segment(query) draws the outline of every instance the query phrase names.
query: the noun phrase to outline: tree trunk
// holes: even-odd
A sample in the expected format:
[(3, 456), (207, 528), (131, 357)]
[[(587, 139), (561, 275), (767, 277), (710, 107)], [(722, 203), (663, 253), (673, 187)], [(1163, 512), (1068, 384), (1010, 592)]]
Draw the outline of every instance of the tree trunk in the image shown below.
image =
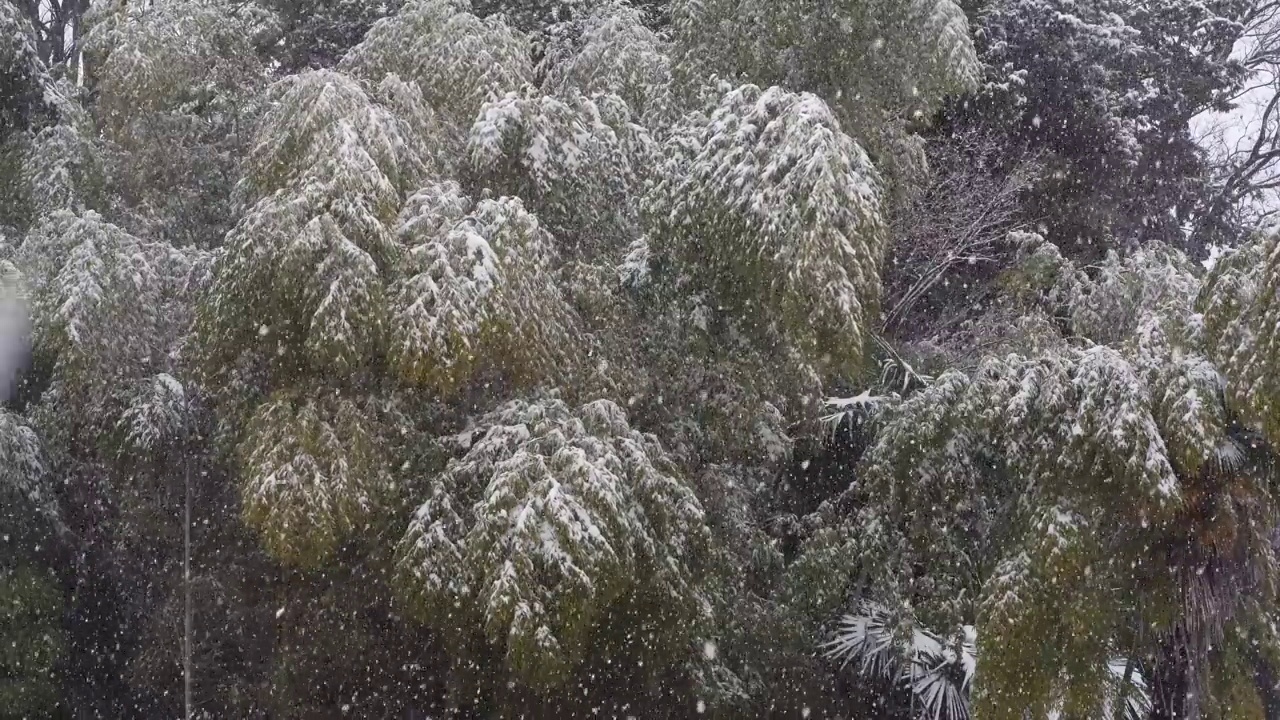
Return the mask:
[(1190, 677), (1188, 659), (1185, 652), (1173, 641), (1166, 641), (1162, 644), (1159, 656), (1155, 660), (1153, 674), (1149, 679), (1152, 704), (1150, 720), (1184, 720), (1187, 716), (1187, 699)]

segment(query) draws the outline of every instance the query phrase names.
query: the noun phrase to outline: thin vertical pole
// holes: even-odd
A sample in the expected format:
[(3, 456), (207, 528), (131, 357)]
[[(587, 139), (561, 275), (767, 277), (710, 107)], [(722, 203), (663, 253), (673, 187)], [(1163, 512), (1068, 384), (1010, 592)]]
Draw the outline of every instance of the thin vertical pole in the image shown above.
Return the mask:
[(192, 720), (192, 628), (193, 624), (191, 594), (191, 523), (192, 495), (190, 470), (189, 421), (189, 407), (184, 387), (183, 392), (184, 439), (182, 450), (183, 454), (185, 503), (184, 514), (184, 633), (183, 652), (184, 674), (184, 704), (186, 720)]

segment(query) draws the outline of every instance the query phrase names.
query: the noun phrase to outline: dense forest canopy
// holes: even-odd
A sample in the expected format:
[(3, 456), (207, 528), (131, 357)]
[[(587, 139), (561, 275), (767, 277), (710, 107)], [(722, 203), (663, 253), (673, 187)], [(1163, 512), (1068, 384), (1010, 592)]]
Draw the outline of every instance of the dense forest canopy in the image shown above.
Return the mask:
[[(0, 0), (0, 333), (8, 338), (0, 368), (0, 718), (856, 718), (864, 720), (1275, 720), (1280, 706), (1280, 232), (1271, 225), (1280, 170), (1280, 2), (1242, 0)], [(1237, 117), (1231, 152), (1210, 152), (1196, 129), (1206, 117)]]

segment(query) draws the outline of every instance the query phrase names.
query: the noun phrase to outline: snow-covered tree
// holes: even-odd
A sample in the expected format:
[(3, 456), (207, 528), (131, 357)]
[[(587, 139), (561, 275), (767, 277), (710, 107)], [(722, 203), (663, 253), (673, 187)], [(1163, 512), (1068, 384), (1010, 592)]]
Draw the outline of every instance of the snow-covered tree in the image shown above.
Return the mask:
[[(403, 251), (395, 237), (395, 224), (405, 193), (421, 180), (426, 169), (414, 125), (389, 111), (353, 80), (333, 71), (312, 71), (284, 79), (269, 91), (270, 103), (246, 163), (239, 193), (249, 208), (218, 253), (197, 320), (196, 343), (206, 383), (223, 412), (224, 438), (239, 447), (246, 518), (269, 539), (269, 546), (281, 559), (313, 565), (354, 529), (353, 508), (368, 509), (368, 501), (358, 496), (369, 482), (345, 479), (344, 472), (356, 473), (345, 444), (324, 448), (334, 428), (363, 428), (354, 409), (367, 401), (317, 397), (317, 387), (356, 388), (378, 380), (370, 365), (386, 350), (388, 323), (386, 284)], [(273, 484), (283, 469), (308, 467), (320, 463), (317, 477)], [(415, 93), (391, 76), (377, 90), (411, 101)], [(364, 429), (370, 443), (377, 441), (376, 431)]]
[(892, 178), (906, 177), (920, 169), (923, 162), (920, 144), (905, 133), (908, 121), (927, 117), (949, 93), (965, 91), (978, 83), (980, 71), (965, 13), (954, 0), (851, 0), (816, 4), (805, 2), (740, 3), (729, 0), (683, 0), (673, 5), (677, 65), (686, 94), (714, 74), (735, 83), (739, 79), (764, 86), (775, 84), (816, 94), (834, 108), (846, 130), (873, 153), (878, 167)]
[(638, 234), (637, 199), (643, 192), (643, 179), (654, 157), (653, 143), (647, 131), (635, 123), (625, 102), (616, 95), (597, 95), (589, 99), (571, 88), (566, 96), (520, 96), (513, 94), (485, 104), (471, 129), (467, 148), (475, 185), (525, 199), (566, 249), (575, 250), (587, 258), (602, 251), (618, 251)]
[(219, 0), (200, 0), (191, 3), (165, 0), (151, 3), (109, 2), (93, 9), (85, 47), (95, 79), (93, 113), (109, 150), (116, 195), (127, 210), (129, 229), (180, 244), (213, 245), (230, 224), (229, 193), (243, 149), (243, 127), (251, 113), (251, 102), (263, 84), (264, 73), (253, 50), (254, 27), (247, 14), (238, 12), (236, 3)]
[[(380, 464), (383, 450), (350, 448), (350, 431), (338, 432), (332, 448), (316, 451), (314, 437), (329, 437), (339, 425), (361, 427), (368, 443), (380, 444), (382, 430), (344, 410), (309, 409), (316, 400), (312, 384), (357, 392), (354, 408), (375, 400), (391, 378), (452, 397), (482, 371), (521, 385), (569, 375), (579, 359), (574, 314), (555, 284), (556, 245), (534, 216), (515, 198), (470, 200), (454, 181), (417, 186), (428, 174), (427, 146), (433, 122), (416, 87), (387, 74), (371, 94), (350, 78), (335, 71), (314, 71), (280, 81), (247, 162), (241, 192), (252, 207), (228, 237), (202, 308), (198, 329), (207, 377), (224, 403), (229, 430), (240, 448), (247, 521), (266, 534), (271, 550), (284, 561), (318, 563), (360, 525), (355, 519), (374, 510), (372, 487), (387, 484), (386, 470), (362, 470), (349, 453), (368, 452)], [(278, 483), (279, 467), (297, 468), (318, 464), (328, 468), (306, 482)]]
[(1280, 389), (1268, 364), (1276, 358), (1277, 341), (1274, 323), (1278, 310), (1275, 295), (1278, 276), (1275, 251), (1277, 234), (1268, 232), (1218, 262), (1208, 279), (1197, 305), (1204, 314), (1204, 323), (1208, 344), (1229, 382), (1229, 394), (1234, 406), (1256, 424), (1273, 443), (1280, 438), (1280, 421), (1275, 412), (1275, 400)]
[[(12, 568), (54, 569), (69, 641), (46, 686), (86, 717), (180, 716), (180, 634), (192, 619), (192, 717), (658, 717), (1113, 718), (1260, 717), (1278, 673), (1275, 447), (1280, 438), (1274, 233), (1221, 255), (1207, 274), (1175, 233), (1220, 210), (1186, 129), (1190, 115), (1236, 96), (1242, 74), (1229, 52), (1252, 0), (639, 0), (99, 0), (81, 23), (82, 0), (0, 2), (0, 290), (0, 305), (29, 303), (33, 352), (0, 416), (0, 596)], [(189, 528), (193, 563), (189, 582), (178, 558)], [(177, 523), (189, 493), (194, 524)]]
[(4, 502), (21, 512), (34, 510), (56, 520), (57, 509), (52, 490), (49, 486), (43, 449), (39, 437), (35, 431), (11, 412), (0, 412), (0, 458), (3, 458), (4, 468), (0, 477)]
[(1229, 0), (1142, 0), (1134, 3), (1109, 0), (998, 0), (982, 9), (976, 38), (987, 68), (981, 92), (957, 114), (973, 124), (1002, 133), (1013, 156), (1028, 150), (1044, 153), (1048, 168), (1033, 198), (1031, 214), (1045, 222), (1053, 239), (1074, 255), (1102, 256), (1110, 235), (1127, 244), (1153, 239), (1179, 245), (1186, 242), (1182, 234), (1206, 196), (1202, 154), (1191, 138), (1189, 120), (1213, 106), (1242, 79), (1242, 69), (1229, 54), (1242, 29), (1237, 20), (1243, 4)]
[(244, 481), (244, 510), (248, 524), (262, 530), (267, 549), (279, 560), (305, 566), (321, 561), (350, 534), (361, 529), (378, 504), (378, 495), (390, 485), (387, 454), (369, 410), (350, 400), (325, 396), (314, 398), (277, 393), (255, 411), (239, 450)]
[(169, 373), (160, 373), (140, 383), (138, 391), (123, 415), (121, 425), (125, 427), (129, 442), (142, 450), (154, 450), (181, 437), (189, 423), (189, 401), (186, 388)]
[(458, 145), (463, 141), (482, 104), (486, 101), (520, 89), (533, 80), (534, 70), (529, 41), (523, 34), (507, 26), (500, 16), (480, 19), (470, 13), (467, 0), (409, 0), (399, 12), (376, 23), (361, 42), (346, 55), (339, 67), (346, 72), (376, 84), (391, 73), (419, 86), (426, 105), (441, 119), (442, 135), (435, 140), (439, 145), (438, 159), (455, 168), (461, 155)]
[(658, 180), (645, 208), (651, 225), (650, 252), (673, 268), (671, 281), (683, 294), (700, 296), (708, 311), (747, 321), (738, 328), (749, 336), (777, 329), (810, 360), (832, 368), (857, 367), (878, 312), (880, 263), (886, 238), (881, 211), (882, 180), (860, 145), (843, 133), (833, 113), (819, 97), (747, 85), (727, 93), (709, 116), (694, 115), (668, 142)]
[[(100, 415), (117, 402), (127, 385), (154, 372), (170, 370), (176, 365), (178, 345), (192, 317), (191, 290), (208, 258), (204, 252), (181, 252), (164, 243), (146, 242), (109, 223), (94, 212), (58, 211), (44, 218), (25, 239), (12, 258), (30, 290), (34, 355), (53, 365), (53, 388), (62, 402), (86, 403), (82, 407), (95, 408), (80, 418), (115, 423)], [(63, 434), (71, 429), (51, 417), (56, 426), (45, 428)]]
[(38, 55), (33, 28), (28, 17), (21, 11), (15, 2), (0, 3), (0, 35), (3, 39), (0, 49), (0, 107), (0, 141), (5, 140), (7, 135), (15, 129), (23, 129), (47, 111), (44, 101), (44, 87), (48, 81)]
[(73, 89), (64, 83), (53, 87), (46, 97), (57, 111), (58, 122), (47, 125), (34, 134), (25, 150), (29, 159), (20, 175), (32, 215), (38, 218), (59, 210), (79, 211), (99, 205), (104, 181), (102, 150), (94, 141), (95, 131), (92, 119), (75, 98)]
[(240, 21), (231, 4), (217, 0), (200, 0), (182, 3), (162, 0), (148, 3), (107, 3), (96, 15), (87, 45), (95, 61), (96, 88), (100, 94), (97, 107), (106, 130), (122, 142), (136, 130), (132, 125), (153, 113), (202, 115), (211, 111), (226, 112), (260, 70), (250, 44), (252, 29)]
[(425, 188), (408, 199), (400, 223), (400, 239), (407, 247), (401, 278), (390, 288), (390, 362), (405, 380), (447, 393), (458, 390), (481, 369), (495, 370), (513, 380), (531, 382), (567, 375), (582, 358), (575, 355), (577, 319), (554, 282), (556, 251), (551, 237), (517, 199), (484, 200), (474, 204), (452, 183)]
[(650, 652), (680, 652), (702, 610), (697, 574), (708, 537), (702, 507), (656, 438), (633, 431), (623, 410), (610, 401), (596, 401), (575, 409), (556, 399), (514, 402), (482, 418), (470, 433), (464, 453), (430, 484), (429, 497), (417, 511), (399, 550), (403, 581), (422, 619), (462, 641), (478, 631), (498, 648), (516, 677), (537, 687), (564, 683), (589, 649), (592, 636), (613, 607), (621, 603), (648, 603), (660, 613), (655, 630), (666, 636), (649, 638)]
[(591, 14), (599, 8), (612, 4), (616, 0), (476, 0), (472, 3), (476, 13), (482, 17), (501, 15), (516, 27), (527, 33), (538, 33), (560, 23), (575, 21)]
[(246, 163), (247, 174), (240, 188), (251, 208), (230, 234), (218, 258), (210, 293), (201, 310), (200, 329), (209, 371), (233, 384), (241, 381), (229, 377), (239, 357), (284, 379), (306, 370), (334, 367), (350, 374), (385, 346), (385, 274), (401, 253), (392, 230), (404, 195), (423, 175), (425, 168), (413, 128), (375, 101), (354, 81), (334, 71), (315, 71), (285, 79), (270, 91), (274, 99)]
[(544, 90), (550, 94), (564, 96), (572, 88), (589, 97), (604, 94), (616, 95), (624, 100), (634, 117), (655, 132), (661, 131), (660, 124), (673, 113), (671, 62), (666, 42), (644, 24), (645, 17), (640, 9), (621, 3), (606, 3), (578, 21), (557, 24), (548, 30), (549, 39), (538, 68)]
[(269, 35), (272, 45), (264, 49), (266, 55), (279, 63), (282, 73), (291, 74), (310, 69), (330, 68), (337, 64), (346, 52), (359, 43), (372, 25), (400, 10), (403, 0), (389, 0), (377, 2), (366, 0), (315, 0), (304, 5), (288, 0), (257, 0), (267, 9), (274, 12), (274, 27)]
[[(1200, 275), (1179, 252), (1155, 248), (1121, 258), (1113, 255), (1090, 278), (1053, 252), (1031, 251), (1009, 279), (1010, 288), (1060, 317), (1081, 348), (1059, 341), (1026, 354), (989, 357), (972, 373), (946, 372), (910, 398), (885, 410), (850, 497), (859, 507), (850, 526), (827, 525), (792, 573), (814, 608), (837, 601), (848, 588), (890, 608), (904, 608), (908, 621), (940, 629), (976, 624), (982, 661), (975, 683), (977, 711), (984, 716), (1017, 717), (1024, 711), (1092, 714), (1120, 697), (1133, 698), (1134, 665), (1149, 679), (1176, 666), (1193, 692), (1215, 698), (1205, 689), (1242, 656), (1213, 645), (1217, 627), (1249, 628), (1266, 620), (1254, 603), (1273, 594), (1278, 570), (1270, 540), (1280, 509), (1271, 497), (1268, 454), (1225, 402), (1223, 378), (1207, 357), (1203, 327), (1213, 325), (1193, 309)], [(861, 558), (838, 577), (815, 576), (833, 552)], [(1130, 658), (1123, 682), (1109, 669), (1115, 657)], [(1216, 692), (1254, 692), (1247, 676)], [(1152, 701), (1167, 708), (1168, 685)], [(834, 505), (819, 512), (834, 519)]]

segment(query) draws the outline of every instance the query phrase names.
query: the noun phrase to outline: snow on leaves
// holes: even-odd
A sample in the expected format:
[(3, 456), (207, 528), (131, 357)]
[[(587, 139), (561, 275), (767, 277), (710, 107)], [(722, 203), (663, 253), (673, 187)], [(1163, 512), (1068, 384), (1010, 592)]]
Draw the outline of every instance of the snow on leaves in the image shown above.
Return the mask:
[(496, 367), (518, 377), (540, 378), (553, 375), (571, 365), (577, 321), (552, 279), (554, 252), (551, 238), (518, 199), (483, 200), (473, 206), (454, 182), (428, 187), (409, 198), (402, 216), (400, 238), (407, 247), (403, 277), (391, 287), (390, 361), (405, 380), (449, 392), (470, 378), (480, 364)]
[[(359, 388), (382, 383), (383, 357), (400, 381), (449, 395), (481, 369), (532, 383), (572, 368), (576, 319), (556, 288), (553, 240), (517, 198), (470, 200), (452, 180), (430, 185), (403, 199), (427, 172), (420, 131), (434, 123), (417, 88), (387, 74), (372, 94), (340, 72), (318, 71), (289, 77), (270, 91), (271, 101), (249, 159), (242, 191), (253, 206), (227, 237), (197, 327), (209, 386), (225, 396), (227, 415), (249, 421), (234, 430), (243, 460), (246, 519), (263, 533), (270, 551), (285, 562), (309, 564), (329, 554), (375, 505), (386, 472), (377, 456), (378, 432), (356, 404), (318, 399), (314, 387)], [(270, 397), (254, 410), (258, 397)]]
[(590, 252), (611, 248), (636, 235), (635, 197), (642, 192), (642, 174), (654, 154), (648, 131), (632, 122), (627, 106), (618, 96), (600, 95), (589, 99), (573, 91), (565, 97), (509, 95), (486, 104), (472, 127), (467, 146), (474, 184), (523, 198), (547, 224), (552, 233), (565, 245)]
[(143, 382), (123, 415), (120, 424), (124, 427), (129, 441), (133, 446), (145, 450), (156, 450), (164, 444), (181, 437), (188, 422), (189, 407), (185, 387), (169, 373), (161, 373)]
[(606, 94), (620, 97), (638, 120), (653, 128), (671, 112), (671, 65), (664, 42), (644, 24), (644, 16), (640, 10), (627, 5), (607, 3), (579, 21), (559, 24), (549, 29), (549, 41), (539, 68), (547, 94), (567, 96), (574, 90), (588, 97)]
[(24, 165), (23, 180), (29, 189), (32, 209), (37, 214), (46, 215), (57, 210), (82, 210), (88, 205), (101, 179), (101, 160), (92, 140), (94, 132), (88, 113), (69, 97), (73, 88), (62, 86), (47, 93), (46, 97), (57, 110), (58, 122), (42, 128), (31, 138), (31, 157), (41, 160)]
[(44, 88), (48, 80), (38, 56), (35, 39), (29, 21), (16, 3), (2, 3), (0, 7), (0, 139), (4, 138), (11, 130), (25, 128), (40, 114), (47, 110), (43, 102)]
[(923, 707), (924, 716), (938, 720), (966, 720), (970, 717), (969, 698), (976, 668), (976, 632), (972, 626), (964, 626), (962, 636), (952, 643), (927, 630), (899, 620), (885, 607), (864, 600), (857, 613), (844, 616), (833, 638), (822, 646), (828, 656), (846, 665), (854, 664), (863, 676), (908, 687)]
[[(324, 207), (327, 197), (310, 193), (296, 198), (279, 192), (255, 206), (252, 212), (228, 235), (226, 247), (219, 259), (212, 287), (203, 304), (200, 316), (201, 346), (212, 373), (227, 371), (238, 355), (256, 350), (255, 356), (287, 374), (307, 369), (334, 367), (348, 372), (359, 366), (376, 350), (385, 322), (382, 283), (374, 257), (347, 233)], [(391, 247), (389, 236), (379, 223), (368, 226), (375, 242), (368, 246), (385, 252)]]
[[(1114, 649), (1108, 644), (1126, 619), (1099, 609), (1117, 607), (1135, 582), (1129, 562), (1150, 554), (1147, 544), (1110, 532), (1110, 527), (1157, 528), (1171, 522), (1183, 505), (1184, 484), (1169, 456), (1156, 406), (1139, 372), (1115, 349), (1099, 346), (1034, 357), (990, 358), (970, 377), (951, 371), (894, 410), (868, 455), (858, 494), (869, 502), (858, 516), (856, 549), (866, 567), (899, 567), (896, 584), (880, 583), (875, 591), (894, 599), (909, 597), (923, 618), (950, 626), (976, 618), (991, 658), (979, 687), (983, 713), (998, 708), (1047, 708), (1064, 683), (1083, 683), (1082, 676), (1061, 676), (1066, 658), (1085, 658), (1087, 667), (1102, 667)], [(1054, 658), (1041, 662), (1045, 638), (1053, 638)], [(912, 571), (921, 558), (928, 558), (927, 574)]]
[(959, 89), (975, 88), (981, 78), (981, 65), (974, 49), (965, 12), (961, 4), (952, 0), (914, 0), (907, 3), (909, 16), (915, 20), (921, 29), (921, 38), (926, 42), (924, 55), (911, 66), (925, 70), (921, 74), (929, 79), (928, 91), (916, 84), (913, 94), (940, 97)]
[(373, 414), (362, 402), (326, 394), (317, 398), (281, 391), (259, 406), (249, 423), (245, 441), (238, 447), (243, 508), (246, 523), (261, 532), (266, 549), (281, 562), (307, 567), (319, 564), (355, 531), (363, 527), (380, 496), (390, 484), (386, 455)]
[(98, 16), (86, 40), (87, 49), (98, 63), (96, 70), (99, 113), (110, 136), (121, 142), (146, 143), (147, 136), (138, 132), (149, 116), (165, 112), (175, 118), (182, 116), (195, 117), (215, 108), (230, 113), (255, 87), (262, 72), (251, 44), (252, 28), (226, 0), (161, 0), (151, 3), (110, 3), (95, 12)]
[(39, 437), (35, 431), (14, 414), (0, 409), (0, 488), (7, 494), (13, 492), (49, 518), (57, 518), (56, 500), (51, 491), (45, 484), (45, 458)]
[(1188, 322), (1192, 304), (1200, 285), (1200, 276), (1182, 253), (1154, 244), (1121, 257), (1112, 251), (1098, 267), (1094, 277), (1089, 278), (1079, 274), (1079, 288), (1070, 305), (1073, 332), (1098, 342), (1117, 344), (1132, 336), (1140, 325), (1154, 318), (1164, 318), (1168, 323), (1183, 324)]
[[(368, 207), (367, 214), (383, 220), (394, 217), (399, 204), (398, 192), (419, 182), (425, 170), (420, 139), (413, 134), (414, 127), (382, 106), (353, 79), (334, 71), (313, 71), (287, 77), (268, 90), (268, 109), (260, 123), (257, 136), (246, 163), (246, 179), (241, 190), (250, 202), (284, 188), (295, 191), (317, 185), (338, 201), (346, 194)], [(389, 97), (410, 97), (398, 103), (403, 107), (412, 107), (413, 91), (391, 78), (384, 78), (380, 91)], [(371, 220), (352, 218), (360, 225)]]
[[(413, 187), (426, 171), (412, 130), (372, 99), (356, 82), (334, 71), (318, 71), (288, 77), (271, 90), (273, 100), (247, 163), (247, 177), (241, 188), (250, 202), (261, 197), (228, 236), (201, 319), (202, 334), (215, 371), (225, 370), (233, 357), (225, 353), (255, 346), (279, 369), (336, 368), (345, 373), (362, 366), (384, 343), (386, 317), (383, 276), (401, 255), (390, 226), (396, 221), (405, 188)], [(382, 89), (412, 94), (411, 90), (388, 79)]]
[(182, 252), (162, 243), (149, 243), (129, 234), (89, 210), (82, 215), (60, 210), (50, 215), (32, 230), (15, 256), (16, 265), (22, 270), (32, 293), (33, 339), (36, 351), (53, 354), (72, 382), (107, 389), (121, 379), (137, 377), (140, 369), (165, 367), (171, 349), (191, 316), (183, 297), (191, 274), (202, 260), (201, 252)]
[(1255, 424), (1272, 443), (1280, 442), (1280, 376), (1272, 363), (1280, 359), (1280, 256), (1280, 234), (1270, 233), (1219, 261), (1210, 275), (1198, 301), (1198, 308), (1203, 311), (1206, 340), (1229, 383), (1228, 391), (1232, 406)]
[[(739, 43), (738, 51), (709, 55), (719, 60), (739, 61), (725, 76), (742, 72), (751, 80), (787, 81), (787, 85), (819, 93), (835, 105), (840, 96), (862, 94), (899, 109), (939, 102), (946, 93), (973, 87), (981, 74), (963, 9), (953, 0), (843, 0), (818, 8), (809, 3), (790, 1), (750, 7), (723, 0), (687, 0), (673, 10), (683, 50), (714, 43)], [(879, 89), (860, 85), (882, 77), (895, 79)]]
[(947, 95), (971, 89), (980, 73), (964, 10), (953, 0), (844, 0), (818, 5), (800, 0), (745, 5), (734, 0), (685, 0), (674, 4), (675, 56), (681, 92), (687, 96), (714, 75), (723, 78), (741, 78), (760, 85), (776, 85), (817, 94), (834, 109), (846, 130), (874, 152), (881, 171), (894, 180), (924, 166), (921, 145), (907, 133), (905, 123), (911, 116), (927, 117)]
[(1200, 275), (1182, 253), (1154, 244), (1121, 257), (1111, 252), (1090, 277), (1061, 256), (1056, 247), (1033, 235), (1024, 257), (1009, 275), (1005, 286), (1024, 299), (1040, 303), (1046, 311), (1063, 319), (1074, 336), (1110, 345), (1120, 350), (1138, 372), (1152, 394), (1153, 412), (1169, 446), (1170, 456), (1179, 472), (1194, 475), (1205, 462), (1217, 460), (1228, 422), (1223, 401), (1224, 381), (1204, 350), (1205, 319), (1194, 311), (1194, 301), (1201, 288)]
[[(1238, 424), (1226, 401), (1228, 384), (1208, 357), (1232, 352), (1215, 340), (1250, 337), (1249, 322), (1219, 312), (1246, 316), (1258, 301), (1257, 247), (1224, 258), (1206, 283), (1181, 254), (1156, 246), (1106, 260), (1086, 275), (1049, 246), (1031, 249), (1005, 281), (1014, 298), (1045, 304), (1074, 338), (1030, 354), (989, 357), (971, 373), (947, 372), (899, 404), (888, 406), (851, 495), (862, 503), (851, 524), (821, 531), (793, 572), (800, 583), (811, 582), (812, 563), (843, 554), (857, 558), (852, 573), (893, 570), (857, 591), (878, 602), (907, 609), (913, 619), (941, 628), (977, 621), (986, 653), (975, 714), (1020, 718), (1022, 711), (1088, 715), (1140, 694), (1142, 681), (1114, 671), (1116, 655), (1130, 651), (1128, 630), (1135, 621), (1161, 632), (1196, 632), (1208, 622), (1252, 622), (1248, 592), (1270, 597), (1277, 568), (1266, 531), (1278, 517), (1256, 436)], [(1205, 573), (1220, 573), (1206, 586)]]
[(622, 410), (610, 401), (595, 401), (575, 410), (558, 400), (511, 403), (482, 419), (473, 435), (480, 437), (432, 483), (428, 500), (419, 508), (401, 544), (399, 561), (407, 588), (424, 620), (447, 632), (466, 634), (470, 617), (480, 623), (488, 640), (500, 648), (512, 670), (525, 682), (545, 686), (562, 682), (587, 650), (586, 643), (613, 603), (638, 591), (658, 595), (671, 612), (697, 602), (694, 577), (708, 533), (700, 505), (655, 438), (632, 431)]
[(543, 31), (560, 23), (570, 22), (592, 14), (600, 8), (617, 5), (619, 0), (474, 0), (472, 4), (477, 15), (484, 17), (500, 14), (509, 22), (524, 31), (533, 34)]
[(376, 83), (390, 73), (418, 85), (427, 105), (440, 116), (446, 132), (441, 157), (448, 160), (458, 156), (455, 143), (463, 136), (484, 101), (518, 90), (533, 79), (530, 44), (523, 34), (506, 26), (500, 15), (481, 20), (470, 13), (467, 0), (411, 0), (397, 13), (376, 23), (361, 43), (349, 52), (340, 65), (343, 71)]
[(1149, 390), (1132, 364), (1113, 348), (1098, 346), (1089, 349), (1026, 359), (1015, 356), (987, 361), (977, 372), (970, 402), (978, 403), (974, 410), (991, 425), (986, 427), (1003, 459), (1031, 483), (1057, 483), (1065, 493), (1105, 491), (1130, 502), (1129, 509), (1149, 519), (1178, 499), (1179, 482), (1168, 456)]
[(880, 208), (881, 179), (860, 146), (843, 133), (828, 107), (814, 95), (789, 93), (776, 87), (765, 91), (749, 85), (726, 94), (710, 117), (696, 117), (667, 143), (667, 156), (656, 187), (647, 202), (654, 231), (649, 239), (654, 253), (677, 259), (714, 304), (755, 320), (756, 325), (781, 327), (810, 358), (825, 357), (831, 366), (848, 367), (859, 363), (869, 327), (875, 320), (880, 287), (879, 267), (886, 237)]

